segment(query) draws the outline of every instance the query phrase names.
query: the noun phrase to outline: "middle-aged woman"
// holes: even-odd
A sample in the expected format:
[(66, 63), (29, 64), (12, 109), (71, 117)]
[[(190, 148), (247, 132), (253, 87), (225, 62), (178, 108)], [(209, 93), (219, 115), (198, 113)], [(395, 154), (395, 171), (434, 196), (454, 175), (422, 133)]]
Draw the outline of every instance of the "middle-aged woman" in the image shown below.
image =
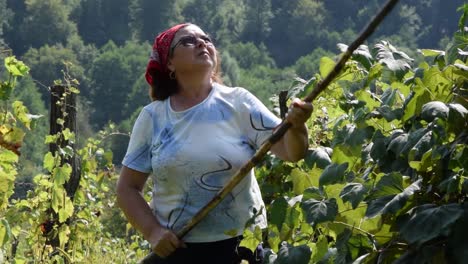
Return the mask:
[[(147, 67), (146, 78), (151, 87), (152, 103), (144, 107), (135, 123), (117, 186), (117, 200), (128, 220), (150, 243), (154, 253), (165, 259), (165, 263), (239, 263), (237, 248), (247, 221), (251, 219), (254, 227), (267, 228), (266, 215), (258, 184), (252, 170), (225, 199), (181, 240), (175, 235), (203, 206), (207, 204), (238, 169), (254, 155), (255, 151), (272, 133), (281, 121), (264, 106), (258, 99), (245, 89), (227, 87), (221, 84), (219, 74), (219, 60), (217, 51), (211, 40), (204, 31), (194, 24), (179, 24), (159, 34), (154, 43), (151, 57)], [(295, 99), (286, 118), (293, 125), (280, 141), (271, 147), (271, 152), (283, 160), (297, 161), (303, 158), (308, 147), (308, 136), (305, 123), (312, 113), (312, 104)], [(141, 194), (149, 174), (153, 179), (152, 202), (149, 206)]]

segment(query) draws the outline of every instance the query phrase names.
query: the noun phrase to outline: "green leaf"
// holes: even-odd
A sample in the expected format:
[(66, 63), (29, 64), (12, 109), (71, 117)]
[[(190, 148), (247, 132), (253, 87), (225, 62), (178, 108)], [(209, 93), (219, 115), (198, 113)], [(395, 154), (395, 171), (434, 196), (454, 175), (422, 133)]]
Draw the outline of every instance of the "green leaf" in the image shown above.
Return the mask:
[(401, 150), (400, 154), (405, 155), (407, 155), (411, 149), (413, 149), (418, 142), (420, 142), (422, 138), (423, 140), (424, 141), (420, 143), (422, 144), (427, 140), (429, 139), (427, 137), (423, 139), (423, 137), (425, 137), (426, 134), (432, 132), (427, 129), (427, 128), (424, 127), (412, 132), (408, 135), (408, 139), (402, 150)]
[(73, 215), (74, 209), (73, 203), (68, 196), (65, 196), (62, 206), (59, 210), (58, 212), (59, 218), (59, 222), (62, 223), (64, 222)]
[(322, 57), (320, 60), (320, 66), (319, 68), (321, 77), (324, 78), (331, 72), (335, 65), (335, 62), (330, 58), (326, 57)]
[(257, 248), (257, 247), (262, 241), (262, 231), (259, 226), (255, 226), (255, 228), (253, 232), (249, 229), (247, 228), (245, 229), (243, 234), (243, 238), (240, 244), (240, 246), (246, 247), (253, 251)]
[(304, 213), (307, 222), (312, 225), (316, 225), (316, 224), (328, 221), (333, 221), (338, 213), (338, 206), (335, 198), (331, 198), (333, 199), (318, 201), (320, 200), (310, 199), (302, 202), (301, 207)]
[(447, 122), (449, 126), (448, 131), (453, 132), (457, 134), (462, 133), (468, 126), (468, 111), (463, 105), (453, 103), (455, 104), (448, 104), (449, 111), (448, 118), (448, 122)]
[(5, 245), (9, 242), (11, 235), (11, 231), (10, 226), (8, 222), (5, 218), (1, 218), (3, 219), (0, 219), (0, 248), (5, 248)]
[(410, 63), (414, 60), (412, 59), (405, 53), (396, 49), (393, 45), (386, 41), (382, 41), (375, 45), (375, 48), (377, 51), (376, 59), (394, 73), (398, 78), (402, 78), (404, 74), (405, 74), (407, 70), (411, 69)]
[(314, 182), (311, 175), (297, 168), (296, 168), (292, 170), (290, 175), (292, 179), (293, 185), (293, 191), (295, 195), (299, 195), (303, 193), (305, 189), (309, 188), (309, 187), (313, 186)]
[(353, 209), (357, 209), (356, 208), (362, 200), (363, 201), (364, 196), (367, 192), (367, 188), (363, 185), (359, 183), (348, 183), (343, 189), (340, 194), (341, 199), (342, 198), (344, 202), (350, 202), (352, 205)]
[(348, 163), (339, 164), (335, 164), (333, 163), (326, 167), (323, 172), (320, 176), (319, 181), (319, 186), (328, 185), (328, 184), (339, 183), (343, 181), (344, 179), (345, 172), (348, 167)]
[(455, 204), (446, 204), (439, 206), (432, 204), (426, 204), (413, 208), (409, 213), (409, 220), (404, 223), (400, 229), (400, 233), (403, 238), (411, 244), (417, 244), (419, 245), (425, 242), (440, 236), (446, 236), (453, 224), (462, 216), (463, 212), (460, 204)]
[(280, 197), (276, 199), (275, 199), (272, 203), (269, 210), (269, 216), (268, 218), (270, 223), (277, 226), (278, 230), (281, 230), (281, 227), (286, 217), (286, 212), (288, 208), (288, 203), (284, 197)]
[(378, 182), (372, 192), (369, 196), (368, 199), (374, 199), (385, 196), (390, 195), (395, 195), (402, 192), (404, 190), (403, 187), (403, 176), (399, 173), (395, 172), (393, 173), (385, 174)]
[(464, 215), (460, 217), (460, 218), (454, 225), (451, 229), (450, 235), (447, 240), (448, 241), (447, 250), (447, 263), (468, 263), (468, 250), (466, 250), (468, 247), (468, 239), (466, 239), (466, 235), (468, 232), (468, 211), (465, 205), (464, 211)]
[(29, 73), (29, 67), (25, 65), (22, 61), (17, 60), (14, 56), (10, 56), (10, 57), (5, 58), (5, 66), (8, 72), (14, 76), (23, 76)]
[(25, 107), (21, 101), (14, 101), (12, 105), (13, 107), (14, 115), (24, 124), (26, 128), (31, 129), (30, 125), (31, 123), (31, 119), (29, 115), (29, 112), (26, 106)]
[(402, 152), (408, 140), (408, 134), (404, 133), (400, 131), (396, 131), (392, 133), (391, 140), (387, 148), (388, 151), (392, 151), (398, 158)]
[(66, 183), (69, 179), (72, 171), (72, 168), (70, 164), (64, 164), (63, 166), (56, 168), (55, 168), (53, 173), (54, 175), (54, 184), (56, 188), (61, 188), (65, 182)]
[(440, 50), (428, 49), (421, 49), (417, 51), (424, 55), (422, 56), (429, 57), (444, 56), (445, 54), (445, 52)]
[(43, 165), (45, 169), (47, 169), (51, 173), (55, 165), (55, 159), (52, 153), (50, 152), (48, 152), (44, 157)]
[(318, 148), (309, 149), (304, 159), (305, 163), (309, 168), (313, 168), (315, 165), (320, 168), (323, 169), (327, 166), (331, 164), (331, 160), (330, 155), (329, 153), (333, 153), (331, 148), (318, 147)]
[(426, 120), (426, 121), (430, 122), (434, 120), (434, 118), (438, 117), (444, 119), (445, 121), (448, 117), (449, 113), (449, 108), (445, 103), (438, 101), (433, 101), (423, 105), (421, 115), (422, 119)]
[[(356, 61), (357, 61), (363, 65), (367, 70), (369, 70), (371, 66), (373, 61), (373, 57), (370, 53), (368, 46), (364, 45), (360, 45), (354, 52), (353, 50), (352, 59)], [(348, 46), (344, 44), (341, 43), (337, 44), (337, 45), (341, 52), (346, 52), (348, 48)]]
[(281, 247), (280, 247), (276, 261), (273, 263), (278, 264), (292, 264), (290, 263), (299, 264), (308, 264), (312, 253), (310, 249), (307, 245), (292, 246), (286, 242), (282, 242)]

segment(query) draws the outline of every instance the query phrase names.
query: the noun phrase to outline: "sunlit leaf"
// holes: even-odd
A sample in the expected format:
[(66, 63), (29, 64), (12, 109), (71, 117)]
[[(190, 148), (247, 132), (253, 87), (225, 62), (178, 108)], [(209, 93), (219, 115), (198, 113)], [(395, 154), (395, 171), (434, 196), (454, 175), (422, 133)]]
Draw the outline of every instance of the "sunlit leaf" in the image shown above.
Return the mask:
[(430, 122), (436, 117), (447, 119), (449, 114), (449, 110), (448, 106), (444, 103), (439, 101), (433, 101), (423, 105), (421, 115), (422, 118), (427, 121)]
[(10, 226), (8, 222), (5, 218), (1, 218), (3, 219), (0, 219), (0, 248), (4, 248), (7, 243), (9, 242), (11, 235), (11, 231)]
[(322, 57), (320, 60), (320, 74), (322, 78), (324, 78), (331, 72), (335, 65), (335, 62), (331, 59), (327, 57)]
[(43, 165), (45, 169), (47, 169), (51, 173), (55, 165), (55, 159), (52, 153), (50, 152), (48, 152), (44, 157)]
[(60, 188), (63, 184), (69, 180), (72, 170), (72, 166), (71, 168), (70, 164), (64, 164), (63, 166), (55, 168), (53, 172), (54, 178), (54, 183), (55, 187)]
[(22, 61), (17, 60), (15, 57), (12, 56), (10, 57), (5, 58), (5, 66), (8, 72), (14, 76), (23, 76), (29, 73), (29, 67), (25, 65)]

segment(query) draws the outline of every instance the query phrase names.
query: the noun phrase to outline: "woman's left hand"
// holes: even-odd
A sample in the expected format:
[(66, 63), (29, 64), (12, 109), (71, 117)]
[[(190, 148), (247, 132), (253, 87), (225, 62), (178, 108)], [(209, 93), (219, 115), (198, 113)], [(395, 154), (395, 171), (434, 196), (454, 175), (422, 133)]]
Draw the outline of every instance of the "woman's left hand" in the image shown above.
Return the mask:
[(313, 107), (312, 103), (303, 101), (297, 98), (295, 98), (291, 103), (288, 113), (286, 115), (286, 120), (290, 123), (291, 123), (293, 127), (298, 128), (303, 127), (305, 122), (309, 119), (312, 113), (313, 109)]

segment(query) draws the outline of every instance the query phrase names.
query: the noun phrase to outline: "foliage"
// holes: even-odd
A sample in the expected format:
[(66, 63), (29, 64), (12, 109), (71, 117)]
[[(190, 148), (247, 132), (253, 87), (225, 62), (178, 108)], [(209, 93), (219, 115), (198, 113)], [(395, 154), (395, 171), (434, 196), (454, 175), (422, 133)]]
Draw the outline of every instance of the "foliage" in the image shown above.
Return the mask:
[[(14, 199), (9, 199), (13, 192), (13, 183), (17, 174), (18, 156), (23, 149), (21, 147), (25, 134), (22, 127), (28, 129), (34, 127), (34, 122), (39, 116), (31, 115), (21, 101), (14, 101), (10, 107), (8, 101), (11, 97), (11, 93), (17, 86), (17, 78), (27, 75), (29, 68), (13, 57), (6, 57), (5, 67), (9, 74), (7, 80), (1, 82), (2, 113), (0, 159), (1, 202), (0, 207), (0, 258), (2, 263), (23, 263), (32, 261), (42, 263), (58, 263), (92, 262), (105, 260), (113, 262), (123, 259), (136, 260), (144, 254), (145, 246), (138, 237), (133, 237), (131, 229), (125, 239), (126, 225), (113, 201), (115, 195), (114, 184), (116, 176), (112, 162), (112, 153), (99, 146), (113, 131), (101, 131), (93, 138), (89, 138), (82, 149), (74, 151), (75, 134), (65, 127), (63, 118), (55, 121), (62, 127), (56, 134), (47, 136), (44, 143), (57, 145), (57, 151), (46, 153), (43, 157), (43, 170), (33, 178), (34, 189), (28, 191), (27, 196)], [(73, 79), (66, 83), (69, 88), (57, 104), (64, 110), (64, 100), (78, 91)], [(70, 162), (77, 155), (81, 164), (76, 174)], [(79, 179), (76, 191), (70, 191), (69, 184), (77, 175)], [(105, 254), (110, 251), (116, 253), (112, 255)]]
[(120, 45), (124, 44), (130, 37), (130, 29), (129, 25), (130, 21), (129, 6), (129, 0), (122, 0), (118, 1), (114, 0), (81, 0), (78, 8), (75, 9), (73, 14), (76, 18), (76, 22), (79, 34), (86, 43), (93, 43), (99, 47), (105, 44), (110, 40)]
[(17, 32), (21, 41), (21, 45), (20, 50), (25, 50), (29, 47), (38, 48), (47, 44), (51, 46), (58, 43), (65, 44), (68, 37), (76, 31), (76, 25), (68, 19), (70, 11), (66, 5), (64, 5), (62, 0), (25, 0), (26, 8), (26, 12), (21, 24), (17, 25), (19, 28)]
[[(420, 50), (425, 60), (415, 67), (411, 58), (388, 42), (380, 41), (372, 49), (363, 45), (354, 53), (345, 70), (330, 86), (328, 91), (315, 102), (315, 111), (310, 123), (313, 147), (303, 163), (296, 165), (280, 162), (275, 158), (267, 161), (257, 174), (267, 197), (270, 223), (268, 231), (268, 244), (271, 248), (267, 263), (290, 263), (293, 258), (298, 263), (433, 263), (466, 263), (468, 256), (463, 252), (468, 240), (460, 235), (466, 232), (467, 212), (468, 156), (468, 117), (466, 87), (468, 76), (464, 53), (468, 45), (459, 46), (457, 59), (445, 64), (448, 54), (442, 51)], [(323, 78), (335, 64), (332, 59), (323, 57), (320, 64), (320, 73), (312, 83)], [(253, 247), (258, 241), (254, 233), (247, 231), (245, 245)]]

